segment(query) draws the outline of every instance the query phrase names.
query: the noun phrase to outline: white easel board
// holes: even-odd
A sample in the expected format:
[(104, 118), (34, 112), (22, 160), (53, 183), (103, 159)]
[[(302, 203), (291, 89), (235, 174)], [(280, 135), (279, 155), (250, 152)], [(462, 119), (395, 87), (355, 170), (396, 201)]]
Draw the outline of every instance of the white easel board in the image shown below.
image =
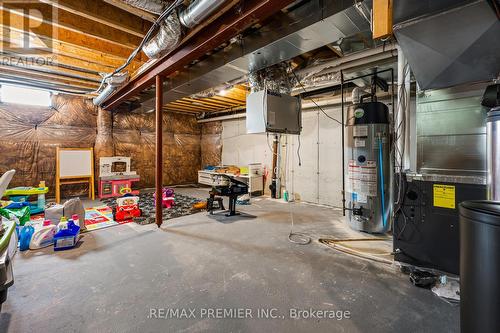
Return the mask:
[(65, 150), (67, 149), (59, 149), (59, 177), (62, 178), (87, 177), (91, 176), (93, 172), (93, 165), (92, 150), (88, 149), (76, 150), (78, 149)]
[(62, 148), (56, 147), (56, 202), (60, 203), (60, 185), (88, 183), (89, 191), (89, 198), (94, 200), (94, 169), (93, 148)]

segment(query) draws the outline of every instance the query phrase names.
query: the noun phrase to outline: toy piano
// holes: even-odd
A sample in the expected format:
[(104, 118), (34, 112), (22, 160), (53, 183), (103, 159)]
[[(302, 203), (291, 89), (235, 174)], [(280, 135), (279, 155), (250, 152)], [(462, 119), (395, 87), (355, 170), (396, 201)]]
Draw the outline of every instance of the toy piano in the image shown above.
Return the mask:
[[(133, 190), (133, 183), (139, 181), (140, 177), (135, 171), (131, 171), (131, 157), (102, 157), (100, 160), (99, 189), (98, 187), (99, 198), (119, 197), (129, 193), (133, 195), (139, 195), (139, 190)], [(119, 164), (125, 164), (124, 171), (116, 171)]]

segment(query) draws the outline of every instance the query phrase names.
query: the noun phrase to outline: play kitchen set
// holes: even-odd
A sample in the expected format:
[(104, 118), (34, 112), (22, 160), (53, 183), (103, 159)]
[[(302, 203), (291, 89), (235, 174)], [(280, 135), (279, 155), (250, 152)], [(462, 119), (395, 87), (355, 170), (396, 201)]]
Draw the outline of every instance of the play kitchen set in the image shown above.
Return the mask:
[[(114, 157), (101, 157), (99, 161), (100, 170), (99, 177), (99, 198), (121, 197), (126, 194), (138, 195), (139, 191), (132, 189), (132, 183), (140, 181), (140, 176), (135, 171), (131, 171), (131, 157)], [(119, 164), (125, 164), (125, 170), (120, 172), (115, 170), (118, 168)]]

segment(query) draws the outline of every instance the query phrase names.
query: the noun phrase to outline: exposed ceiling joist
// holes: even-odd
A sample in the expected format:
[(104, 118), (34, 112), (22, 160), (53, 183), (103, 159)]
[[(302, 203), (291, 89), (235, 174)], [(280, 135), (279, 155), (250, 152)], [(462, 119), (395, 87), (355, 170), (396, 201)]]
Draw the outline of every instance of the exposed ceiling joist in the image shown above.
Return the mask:
[(23, 62), (18, 61), (20, 58), (16, 58), (2, 57), (2, 65), (7, 66), (13, 68), (20, 68), (29, 69), (40, 72), (45, 73), (49, 73), (66, 77), (77, 78), (87, 80), (98, 83), (100, 82), (100, 76), (96, 73), (92, 73), (80, 71), (78, 68), (66, 67), (57, 66), (53, 64), (47, 63), (40, 64), (33, 61), (27, 60)]
[[(113, 68), (113, 69), (124, 63), (125, 58), (119, 57), (95, 50), (91, 50), (84, 47), (74, 45), (44, 37), (43, 36), (35, 39), (31, 45), (39, 48), (49, 44), (51, 48), (52, 53), (42, 52), (41, 55), (49, 55), (55, 58), (61, 55), (68, 57)], [(3, 42), (11, 43), (13, 46), (17, 46), (13, 49), (14, 53), (19, 51), (19, 41), (26, 37), (26, 33), (11, 29), (12, 28), (0, 25), (6, 33), (5, 35), (1, 35), (0, 38)], [(136, 71), (141, 65), (141, 63), (137, 61), (133, 61), (129, 67), (129, 71)], [(4, 46), (4, 50), (8, 50)]]
[[(213, 106), (201, 105), (203, 104), (197, 105), (189, 104), (182, 103), (182, 105), (187, 107), (192, 108), (198, 111), (202, 111), (211, 112), (217, 110), (218, 110), (218, 108)], [(172, 105), (180, 105), (178, 104), (169, 104)]]
[(126, 11), (120, 9), (103, 1), (97, 0), (92, 1), (70, 0), (41, 0), (41, 2), (48, 3), (59, 9), (71, 12), (77, 15), (93, 21), (101, 25), (109, 26), (109, 27), (120, 30), (126, 33), (141, 37), (145, 34), (151, 25), (139, 17)]
[(27, 3), (25, 4), (16, 4), (16, 10), (22, 10), (22, 16), (29, 19), (34, 24), (37, 22), (42, 22), (46, 24), (69, 30), (77, 33), (81, 33), (103, 41), (113, 43), (118, 46), (121, 46), (133, 49), (141, 42), (142, 38), (102, 24), (95, 24), (95, 21), (82, 17), (75, 13), (68, 12), (64, 10), (58, 10), (53, 18), (54, 10), (46, 4), (40, 3)]
[(107, 3), (118, 8), (122, 9), (122, 10), (141, 18), (148, 21), (153, 22), (156, 20), (157, 16), (153, 14), (132, 6), (127, 4), (122, 1), (118, 0), (103, 0)]
[[(88, 36), (82, 33), (77, 33), (64, 28), (55, 27), (45, 22), (43, 22), (36, 27), (36, 35), (31, 34), (32, 37), (35, 38), (61, 42), (66, 44), (80, 47), (91, 51), (95, 51), (108, 54), (117, 57), (126, 59), (130, 55), (131, 51), (130, 47), (119, 46), (114, 43)], [(8, 27), (4, 21), (1, 26), (11, 31), (23, 32), (26, 25), (25, 18), (23, 14), (14, 11), (8, 12), (4, 10), (0, 10), (0, 15), (3, 17), (9, 17)], [(147, 58), (143, 54), (142, 57)], [(35, 27), (37, 24), (34, 21)]]
[(170, 106), (181, 107), (187, 109), (191, 109), (199, 111), (206, 111), (211, 109), (209, 108), (207, 108), (203, 106), (204, 105), (199, 106), (184, 102), (180, 101), (176, 101), (168, 104), (166, 104)]
[(201, 108), (191, 107), (175, 104), (169, 104), (164, 107), (164, 108), (168, 109), (172, 109), (185, 111), (192, 112), (205, 112), (206, 110)]
[(16, 75), (12, 75), (0, 73), (0, 84), (8, 84), (17, 85), (21, 84), (24, 86), (42, 89), (50, 90), (54, 90), (67, 93), (74, 94), (86, 94), (89, 88), (80, 88), (73, 85), (65, 85), (65, 84), (49, 82), (45, 80), (36, 80), (38, 79), (20, 77)]
[(214, 107), (218, 109), (222, 106), (220, 105), (232, 105), (234, 104), (222, 103), (221, 103), (217, 101), (213, 101), (211, 98), (201, 99), (184, 98), (180, 100), (185, 100), (190, 102), (191, 103), (196, 103), (210, 107)]
[(152, 66), (142, 72), (114, 94), (107, 100), (103, 106), (106, 109), (110, 110), (117, 107), (124, 101), (136, 95), (153, 84), (154, 79), (157, 75), (168, 76), (183, 68), (185, 66), (204, 55), (258, 22), (267, 18), (293, 2), (293, 0), (265, 0), (267, 1), (248, 0), (242, 8), (230, 11), (221, 16), (204, 29), (198, 34), (184, 45), (175, 53), (167, 55), (158, 61)]
[(180, 110), (175, 108), (169, 107), (163, 107), (162, 109), (163, 111), (172, 112), (195, 115), (196, 116), (203, 112), (204, 111), (196, 111)]
[(71, 69), (84, 73), (88, 73), (97, 75), (100, 73), (113, 71), (113, 67), (74, 58), (59, 54), (55, 55), (54, 54), (36, 55), (13, 52), (0, 52), (0, 55), (5, 63), (23, 65), (35, 63), (51, 66), (54, 66)]
[(213, 96), (212, 99), (219, 101), (226, 102), (226, 104), (239, 105), (243, 102), (244, 104), (246, 100), (246, 97), (235, 99), (236, 98), (227, 97), (227, 95), (225, 96)]
[[(2, 82), (19, 83), (25, 85), (50, 88), (54, 87), (68, 91), (78, 90), (83, 91), (93, 91), (101, 80), (100, 73), (109, 73), (122, 65), (141, 41), (144, 35), (151, 28), (151, 23), (138, 16), (136, 11), (132, 13), (102, 0), (85, 1), (77, 0), (39, 0), (33, 1), (0, 2), (0, 22), (2, 49), (0, 53), (2, 57)], [(141, 52), (125, 70), (133, 74), (149, 59)], [(150, 19), (156, 17), (151, 14)]]
[(70, 66), (75, 68), (79, 68), (80, 70), (85, 71), (85, 70), (100, 73), (104, 73), (111, 72), (115, 68), (106, 64), (93, 62), (88, 61), (66, 56), (61, 54), (56, 54), (52, 56), (55, 65), (60, 66)]
[(25, 68), (15, 68), (7, 66), (0, 65), (0, 72), (3, 74), (9, 74), (9, 75), (27, 78), (34, 79), (41, 81), (56, 83), (60, 83), (76, 87), (85, 88), (91, 90), (95, 89), (98, 84), (86, 80), (70, 78), (65, 78), (59, 75), (48, 73), (43, 73), (32, 70)]

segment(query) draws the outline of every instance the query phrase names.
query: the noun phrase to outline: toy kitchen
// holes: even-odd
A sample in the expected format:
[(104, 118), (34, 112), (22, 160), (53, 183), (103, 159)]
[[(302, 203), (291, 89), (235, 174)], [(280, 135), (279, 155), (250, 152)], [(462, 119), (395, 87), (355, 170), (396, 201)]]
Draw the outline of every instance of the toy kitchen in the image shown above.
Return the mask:
[[(122, 157), (116, 156), (114, 157), (101, 157), (99, 163), (100, 168), (99, 181), (99, 186), (98, 190), (99, 194), (99, 198), (119, 197), (129, 193), (133, 195), (139, 195), (139, 190), (133, 190), (133, 183), (139, 181), (140, 177), (135, 171), (131, 171), (131, 157)], [(119, 168), (121, 165), (125, 167)]]

